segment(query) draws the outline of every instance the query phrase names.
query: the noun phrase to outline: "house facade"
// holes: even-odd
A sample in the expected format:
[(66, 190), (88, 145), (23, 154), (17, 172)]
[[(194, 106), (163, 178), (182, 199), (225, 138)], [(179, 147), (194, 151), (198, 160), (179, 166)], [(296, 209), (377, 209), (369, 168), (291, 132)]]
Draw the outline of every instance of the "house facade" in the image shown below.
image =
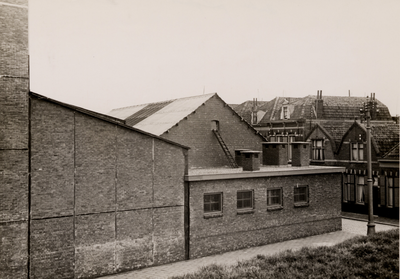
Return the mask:
[(208, 94), (156, 103), (135, 106), (111, 110), (110, 115), (125, 120), (127, 125), (143, 130), (190, 147), (189, 154), (189, 168), (204, 168), (230, 166), (237, 167), (232, 161), (236, 149), (248, 149), (261, 151), (261, 143), (266, 139), (256, 131), (248, 122), (241, 117), (215, 93)]
[[(367, 213), (368, 208), (366, 202), (367, 168), (366, 135), (365, 122), (360, 121), (361, 117), (360, 110), (369, 99), (357, 97), (322, 96), (322, 91), (318, 90), (316, 96), (307, 96), (303, 98), (276, 98), (269, 102), (253, 102), (253, 107), (246, 103), (235, 107), (239, 114), (243, 114), (253, 120), (253, 127), (259, 131), (271, 142), (287, 142), (287, 153), (288, 163), (292, 158), (292, 146), (288, 143), (303, 140), (310, 142), (310, 154), (311, 164), (325, 166), (346, 166), (346, 173), (342, 179), (342, 210), (360, 213)], [(390, 159), (385, 159), (389, 151), (396, 148), (399, 142), (399, 126), (390, 115), (388, 108), (378, 100), (376, 100), (374, 94), (369, 101), (373, 101), (371, 112), (372, 160), (374, 187), (374, 214), (395, 218), (399, 217), (398, 201), (395, 197), (399, 187), (398, 178), (398, 171), (395, 167), (387, 168), (388, 165), (393, 165), (393, 160), (398, 162), (398, 155), (393, 150)], [(263, 118), (253, 117), (261, 112), (264, 114)]]

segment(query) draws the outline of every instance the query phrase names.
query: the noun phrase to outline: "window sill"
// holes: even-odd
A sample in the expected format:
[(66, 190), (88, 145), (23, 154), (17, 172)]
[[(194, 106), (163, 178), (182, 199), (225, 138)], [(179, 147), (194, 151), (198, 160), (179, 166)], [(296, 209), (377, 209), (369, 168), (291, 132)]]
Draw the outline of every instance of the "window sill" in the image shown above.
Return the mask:
[(307, 202), (302, 202), (300, 203), (295, 203), (294, 206), (295, 208), (304, 207), (308, 207), (309, 205), (309, 203)]
[(281, 205), (275, 205), (273, 206), (269, 206), (267, 207), (267, 211), (275, 211), (282, 210), (283, 208), (283, 206)]
[(223, 215), (223, 213), (221, 212), (217, 212), (213, 213), (204, 213), (204, 219), (216, 218), (224, 216)]
[(368, 162), (366, 161), (357, 161), (351, 160), (348, 162), (353, 163), (358, 163), (363, 164)]
[(237, 215), (252, 214), (254, 213), (254, 209), (242, 209), (237, 211)]
[(324, 160), (311, 159), (311, 162), (322, 163), (324, 163), (326, 161)]

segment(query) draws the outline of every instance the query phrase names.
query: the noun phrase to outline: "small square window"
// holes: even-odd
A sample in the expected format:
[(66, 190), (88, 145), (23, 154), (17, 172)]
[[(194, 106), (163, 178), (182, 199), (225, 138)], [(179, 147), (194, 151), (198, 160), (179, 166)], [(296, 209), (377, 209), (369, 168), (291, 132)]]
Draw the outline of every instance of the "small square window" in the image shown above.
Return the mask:
[(211, 213), (218, 212), (222, 212), (222, 193), (214, 193), (212, 194), (204, 194), (204, 213)]
[(238, 191), (237, 194), (237, 209), (253, 209), (253, 191)]
[(308, 194), (308, 185), (298, 185), (294, 187), (294, 202), (295, 206), (298, 205), (296, 206), (308, 205), (309, 201)]

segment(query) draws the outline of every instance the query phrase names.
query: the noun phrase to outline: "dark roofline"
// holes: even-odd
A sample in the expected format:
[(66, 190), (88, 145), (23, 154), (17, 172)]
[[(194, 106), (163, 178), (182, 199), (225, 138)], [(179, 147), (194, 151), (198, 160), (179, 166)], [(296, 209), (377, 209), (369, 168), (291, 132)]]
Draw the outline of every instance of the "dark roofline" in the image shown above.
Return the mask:
[(330, 141), (333, 152), (337, 154), (338, 150), (336, 149), (336, 145), (335, 141), (329, 132), (322, 126), (318, 123), (316, 123), (313, 128), (307, 135), (305, 138), (308, 139), (314, 131), (318, 128), (322, 131)]
[[(261, 136), (262, 140), (267, 141), (267, 139), (258, 131), (250, 124), (241, 116), (228, 104), (216, 93), (213, 93), (215, 94), (211, 97), (215, 96), (219, 98), (235, 115), (241, 119), (241, 121), (245, 122), (249, 128), (250, 127), (260, 138)], [(209, 100), (208, 98), (207, 102)]]
[[(341, 147), (343, 144), (345, 138), (350, 132), (353, 128), (354, 126), (358, 126), (367, 133), (367, 131), (365, 127), (359, 122), (355, 120), (353, 124), (349, 127), (345, 134), (343, 135), (340, 143), (337, 150), (339, 151)], [(376, 154), (379, 154), (380, 152), (379, 148), (372, 134), (371, 135), (371, 143), (375, 150)]]
[(58, 105), (74, 111), (80, 112), (81, 113), (98, 119), (119, 126), (139, 133), (150, 137), (155, 138), (170, 144), (178, 146), (185, 149), (189, 149), (191, 148), (176, 142), (158, 136), (144, 131), (130, 126), (126, 125), (124, 120), (119, 119), (114, 117), (99, 113), (79, 107), (58, 101), (36, 93), (29, 91), (29, 98), (33, 97), (37, 99)]

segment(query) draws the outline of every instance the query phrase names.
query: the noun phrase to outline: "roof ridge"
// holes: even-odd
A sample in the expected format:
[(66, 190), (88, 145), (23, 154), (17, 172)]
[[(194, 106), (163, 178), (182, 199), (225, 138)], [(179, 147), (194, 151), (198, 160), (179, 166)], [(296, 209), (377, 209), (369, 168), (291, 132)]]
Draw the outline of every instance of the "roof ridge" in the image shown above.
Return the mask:
[(129, 106), (117, 108), (110, 110), (112, 111), (129, 108), (148, 105), (155, 104), (159, 104), (169, 102), (173, 102), (177, 100), (181, 100), (186, 99), (199, 97), (208, 95), (212, 96), (211, 95), (217, 94), (215, 91), (214, 93), (210, 93), (198, 95), (185, 97), (172, 99), (168, 100), (154, 102), (138, 104), (136, 105)]

